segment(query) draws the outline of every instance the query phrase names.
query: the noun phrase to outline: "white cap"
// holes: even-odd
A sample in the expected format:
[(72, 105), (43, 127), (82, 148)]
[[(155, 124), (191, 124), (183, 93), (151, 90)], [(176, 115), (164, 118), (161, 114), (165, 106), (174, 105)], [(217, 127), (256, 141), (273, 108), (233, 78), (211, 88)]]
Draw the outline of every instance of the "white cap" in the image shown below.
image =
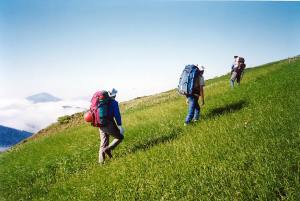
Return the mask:
[(205, 67), (201, 65), (201, 66), (198, 67), (200, 71), (204, 71)]
[(109, 96), (111, 97), (115, 97), (118, 91), (114, 88), (109, 92)]

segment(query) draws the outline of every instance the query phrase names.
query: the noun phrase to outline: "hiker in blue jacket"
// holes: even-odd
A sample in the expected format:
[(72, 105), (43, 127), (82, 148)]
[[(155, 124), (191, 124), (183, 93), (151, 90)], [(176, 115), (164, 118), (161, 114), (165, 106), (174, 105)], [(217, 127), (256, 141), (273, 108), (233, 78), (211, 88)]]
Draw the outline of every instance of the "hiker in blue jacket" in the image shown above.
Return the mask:
[[(184, 125), (185, 125), (189, 124), (192, 120), (194, 121), (198, 121), (200, 118), (200, 106), (198, 102), (199, 100), (200, 95), (201, 97), (201, 104), (203, 107), (204, 103), (204, 88), (205, 84), (203, 75), (204, 71), (204, 67), (202, 66), (199, 68), (200, 72), (198, 79), (196, 81), (196, 86), (197, 86), (192, 95), (188, 95), (186, 96), (188, 105), (188, 113), (186, 117)], [(195, 65), (198, 67), (198, 64)]]
[[(115, 99), (117, 92), (117, 90), (113, 89), (109, 94), (109, 95), (111, 99), (109, 104), (108, 113), (108, 123), (106, 126), (102, 127), (99, 128), (100, 136), (101, 144), (100, 142), (99, 157), (99, 163), (103, 163), (105, 159), (105, 155), (108, 155), (110, 159), (111, 157), (112, 159), (112, 155), (111, 151), (121, 143), (124, 138), (124, 130), (122, 126), (122, 123), (121, 116), (118, 103)], [(109, 145), (109, 137), (110, 135), (114, 137), (115, 138)]]

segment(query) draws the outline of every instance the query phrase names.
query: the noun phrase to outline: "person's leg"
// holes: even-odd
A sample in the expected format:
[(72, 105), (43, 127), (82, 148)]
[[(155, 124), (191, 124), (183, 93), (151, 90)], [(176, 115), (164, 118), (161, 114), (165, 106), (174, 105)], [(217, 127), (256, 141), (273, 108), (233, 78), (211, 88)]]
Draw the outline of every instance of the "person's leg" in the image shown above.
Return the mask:
[(237, 73), (235, 72), (233, 72), (230, 79), (230, 84), (232, 88), (234, 87), (234, 83), (236, 79)]
[(194, 112), (195, 110), (194, 116), (194, 120), (197, 121), (200, 119), (200, 106), (198, 101), (199, 99), (199, 97), (196, 97), (194, 98), (195, 102), (195, 108)]
[(190, 123), (190, 122), (194, 116), (195, 108), (195, 101), (193, 96), (186, 97), (188, 98), (188, 113), (186, 117), (185, 122), (186, 124)]
[(99, 163), (103, 163), (105, 159), (105, 150), (109, 143), (109, 138), (108, 134), (103, 131), (103, 130), (99, 128), (100, 138), (99, 156)]
[(240, 85), (241, 73), (238, 73), (236, 77), (237, 83), (239, 85)]
[(112, 122), (111, 124), (110, 122), (108, 126), (109, 130), (108, 134), (114, 137), (115, 138), (108, 146), (106, 150), (107, 153), (109, 154), (111, 150), (113, 150), (115, 148), (123, 141), (124, 137), (120, 132), (120, 131), (116, 125), (115, 122)]

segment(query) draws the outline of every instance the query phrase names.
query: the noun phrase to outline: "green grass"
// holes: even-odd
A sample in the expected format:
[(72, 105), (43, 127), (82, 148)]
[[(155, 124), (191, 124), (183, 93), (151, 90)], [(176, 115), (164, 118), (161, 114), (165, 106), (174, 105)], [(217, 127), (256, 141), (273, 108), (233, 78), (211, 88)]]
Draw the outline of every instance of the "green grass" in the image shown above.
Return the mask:
[(202, 111), (202, 120), (184, 128), (183, 123), (187, 110), (184, 98), (173, 90), (153, 96), (144, 97), (124, 103), (121, 105), (125, 130), (125, 141), (113, 152), (114, 159), (101, 166), (97, 164), (99, 140), (98, 131), (82, 121), (82, 114), (75, 115), (64, 125), (55, 124), (42, 132), (34, 138), (0, 155), (0, 200), (194, 200), (300, 200), (300, 100), (300, 60), (290, 64), (286, 61), (275, 62), (253, 69), (247, 69), (241, 86), (231, 90), (229, 86), (228, 75), (207, 81), (206, 91), (206, 104)]

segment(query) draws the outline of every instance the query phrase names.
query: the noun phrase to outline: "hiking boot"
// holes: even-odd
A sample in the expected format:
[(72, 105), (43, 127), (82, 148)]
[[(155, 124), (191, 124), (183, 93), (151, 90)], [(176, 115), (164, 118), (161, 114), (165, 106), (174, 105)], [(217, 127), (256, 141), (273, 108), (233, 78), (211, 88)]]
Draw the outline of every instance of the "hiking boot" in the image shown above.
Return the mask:
[(106, 153), (104, 154), (107, 154), (109, 158), (110, 158), (114, 157), (112, 156), (111, 149), (107, 148), (104, 152)]

